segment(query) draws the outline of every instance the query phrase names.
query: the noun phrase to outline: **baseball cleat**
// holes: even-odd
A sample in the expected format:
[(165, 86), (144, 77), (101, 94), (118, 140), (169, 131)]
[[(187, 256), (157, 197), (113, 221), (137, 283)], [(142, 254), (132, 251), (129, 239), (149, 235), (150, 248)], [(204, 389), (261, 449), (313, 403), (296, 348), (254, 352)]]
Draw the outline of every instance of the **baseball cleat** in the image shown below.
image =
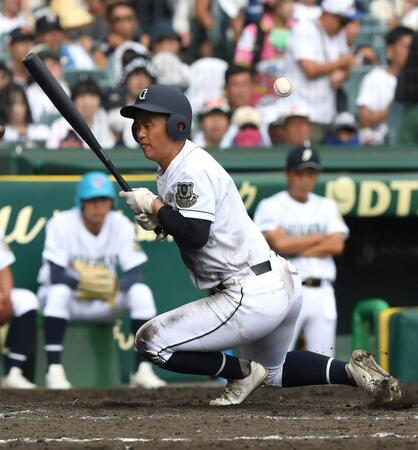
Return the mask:
[(152, 364), (148, 362), (143, 362), (139, 364), (138, 369), (130, 378), (130, 387), (141, 387), (147, 389), (154, 389), (166, 386), (167, 383), (156, 375), (152, 368)]
[(372, 356), (369, 352), (362, 350), (354, 350), (351, 359), (347, 366), (349, 372), (356, 384), (364, 390), (376, 400), (384, 403), (401, 399), (401, 392), (399, 382), (376, 363)]
[(221, 397), (210, 401), (210, 406), (225, 406), (242, 403), (245, 399), (265, 381), (268, 375), (267, 369), (257, 362), (251, 361), (250, 366), (251, 371), (249, 375), (242, 379), (228, 381), (227, 385), (224, 392)]
[(36, 385), (32, 383), (23, 376), (22, 369), (17, 367), (12, 367), (7, 375), (2, 379), (1, 385), (3, 388), (18, 389), (32, 389), (36, 388)]
[(48, 366), (48, 371), (46, 375), (46, 387), (50, 389), (55, 389), (64, 390), (71, 389), (72, 387), (66, 376), (63, 366), (60, 364), (52, 364)]

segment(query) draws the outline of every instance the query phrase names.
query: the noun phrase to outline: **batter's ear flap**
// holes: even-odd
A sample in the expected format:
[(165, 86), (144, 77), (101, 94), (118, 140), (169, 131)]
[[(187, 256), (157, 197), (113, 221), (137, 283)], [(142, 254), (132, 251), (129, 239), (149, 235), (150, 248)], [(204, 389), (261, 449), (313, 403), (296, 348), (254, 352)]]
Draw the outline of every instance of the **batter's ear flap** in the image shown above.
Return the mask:
[(132, 134), (135, 141), (139, 143), (137, 136), (137, 132), (138, 130), (137, 125), (134, 120), (131, 128)]
[(187, 117), (179, 113), (175, 113), (170, 115), (167, 121), (167, 125), (166, 127), (168, 135), (172, 138), (176, 140), (182, 140), (186, 139), (190, 136), (190, 132), (191, 124)]

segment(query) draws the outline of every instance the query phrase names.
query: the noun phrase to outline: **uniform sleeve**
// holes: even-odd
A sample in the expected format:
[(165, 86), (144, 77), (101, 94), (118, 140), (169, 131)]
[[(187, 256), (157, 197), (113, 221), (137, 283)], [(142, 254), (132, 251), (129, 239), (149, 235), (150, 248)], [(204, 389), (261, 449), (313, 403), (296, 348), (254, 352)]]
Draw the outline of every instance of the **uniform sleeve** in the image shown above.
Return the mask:
[(279, 220), (280, 214), (279, 214), (271, 208), (271, 202), (264, 200), (261, 201), (256, 209), (254, 216), (254, 221), (257, 226), (261, 232), (264, 232), (276, 229), (277, 227), (281, 225)]
[(374, 103), (373, 97), (375, 90), (374, 85), (373, 87), (374, 81), (371, 73), (364, 76), (360, 84), (359, 93), (356, 102), (357, 106), (366, 106), (373, 110)]
[(319, 50), (318, 36), (313, 27), (307, 20), (298, 24), (293, 28), (289, 45), (289, 50), (293, 55), (294, 59), (298, 61), (302, 60), (319, 61), (320, 59), (318, 54)]
[(328, 200), (328, 213), (327, 234), (339, 233), (338, 232), (343, 234), (346, 240), (349, 236), (349, 230), (341, 215), (335, 202), (331, 200)]
[(14, 255), (7, 244), (4, 241), (4, 237), (3, 232), (0, 231), (0, 270), (1, 270), (9, 266), (16, 261)]
[(139, 244), (136, 240), (135, 226), (126, 218), (122, 216), (119, 228), (118, 251), (118, 261), (123, 272), (126, 272), (133, 268), (142, 264), (148, 260), (146, 255)]
[(216, 206), (215, 199), (217, 198), (215, 190), (214, 180), (209, 177), (205, 170), (195, 171), (189, 170), (187, 174), (182, 174), (176, 179), (180, 180), (175, 185), (174, 199), (176, 207), (182, 216), (186, 218), (203, 219), (211, 222), (215, 222), (215, 212)]
[(66, 236), (66, 229), (63, 225), (62, 221), (52, 217), (48, 222), (46, 226), (46, 234), (44, 248), (42, 255), (43, 259), (65, 268), (69, 266), (70, 262), (70, 255), (68, 245), (68, 240)]

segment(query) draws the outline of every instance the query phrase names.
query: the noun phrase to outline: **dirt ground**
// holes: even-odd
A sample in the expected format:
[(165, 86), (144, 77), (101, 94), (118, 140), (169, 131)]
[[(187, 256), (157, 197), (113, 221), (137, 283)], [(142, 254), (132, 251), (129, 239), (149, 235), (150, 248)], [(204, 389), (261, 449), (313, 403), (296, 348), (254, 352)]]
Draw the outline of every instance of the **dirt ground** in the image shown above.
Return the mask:
[(403, 386), (404, 398), (402, 403), (384, 408), (370, 405), (364, 393), (354, 388), (335, 386), (287, 389), (262, 388), (252, 395), (245, 404), (234, 407), (210, 408), (207, 404), (209, 399), (214, 397), (224, 388), (221, 384), (216, 387), (170, 387), (155, 391), (135, 389), (48, 391), (41, 389), (29, 392), (6, 390), (0, 390), (0, 448), (63, 449), (229, 449), (350, 449), (418, 449), (418, 385)]

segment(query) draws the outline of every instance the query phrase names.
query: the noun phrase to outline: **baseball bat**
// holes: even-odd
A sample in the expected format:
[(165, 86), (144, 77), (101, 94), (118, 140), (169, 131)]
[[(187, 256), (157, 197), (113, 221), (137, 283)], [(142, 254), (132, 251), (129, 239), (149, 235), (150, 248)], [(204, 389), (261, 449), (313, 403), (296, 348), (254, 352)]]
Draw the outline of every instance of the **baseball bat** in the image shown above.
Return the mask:
[(31, 52), (22, 61), (26, 68), (58, 110), (78, 134), (87, 144), (113, 176), (124, 191), (131, 191), (130, 187), (104, 151), (78, 110), (58, 82), (53, 76), (36, 53)]
[[(126, 181), (102, 148), (84, 119), (69, 97), (36, 53), (31, 52), (22, 61), (26, 68), (48, 97), (62, 115), (78, 134), (87, 144), (117, 181), (120, 187), (127, 192), (132, 190)], [(164, 239), (167, 233), (160, 227), (156, 227), (155, 231), (158, 240)]]

